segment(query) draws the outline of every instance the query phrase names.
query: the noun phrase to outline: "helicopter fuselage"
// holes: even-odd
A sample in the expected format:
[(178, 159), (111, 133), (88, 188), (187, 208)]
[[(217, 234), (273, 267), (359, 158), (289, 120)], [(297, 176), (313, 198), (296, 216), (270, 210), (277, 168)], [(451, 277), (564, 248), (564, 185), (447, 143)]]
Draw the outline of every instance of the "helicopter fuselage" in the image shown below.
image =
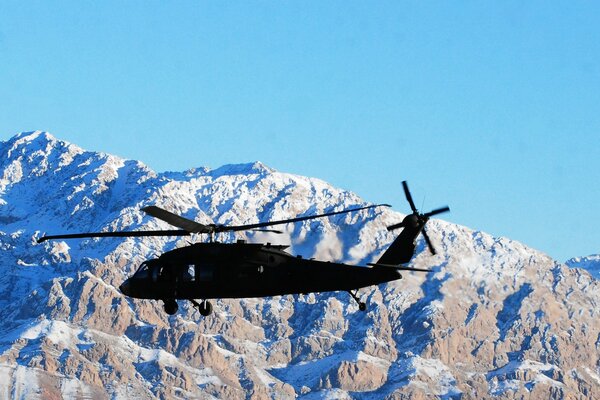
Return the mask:
[[(43, 235), (37, 243), (58, 239), (75, 239), (95, 237), (163, 237), (188, 236), (193, 233), (209, 235), (211, 242), (194, 244), (166, 252), (156, 259), (145, 261), (133, 276), (127, 279), (119, 288), (125, 296), (143, 299), (158, 299), (163, 301), (165, 312), (172, 315), (178, 311), (177, 299), (188, 299), (205, 317), (211, 313), (213, 307), (207, 299), (264, 297), (291, 294), (338, 291), (348, 291), (364, 312), (366, 304), (360, 301), (356, 293), (357, 289), (402, 278), (400, 270), (431, 272), (427, 269), (410, 268), (405, 265), (411, 260), (415, 252), (415, 240), (421, 233), (433, 255), (435, 250), (424, 228), (430, 217), (450, 210), (447, 206), (422, 214), (416, 208), (407, 184), (403, 181), (403, 188), (412, 212), (399, 223), (387, 227), (388, 232), (402, 227), (401, 232), (374, 264), (368, 264), (370, 267), (314, 260), (291, 255), (284, 250), (289, 246), (265, 244), (251, 244), (241, 241), (234, 243), (224, 243), (212, 242), (213, 235), (224, 232), (255, 231), (283, 233), (270, 227), (294, 223), (381, 207), (391, 207), (387, 204), (368, 205), (313, 215), (307, 215), (279, 220), (238, 225), (202, 224), (173, 213), (157, 206), (145, 206), (142, 211), (180, 229), (172, 230), (112, 231)], [(194, 299), (202, 299), (202, 305)]]
[(318, 292), (337, 291), (348, 291), (398, 279), (402, 277), (397, 269), (381, 267), (367, 267), (306, 259), (299, 256), (293, 256), (285, 251), (287, 246), (264, 244), (252, 244), (239, 241), (235, 243), (198, 243), (164, 253), (158, 258), (144, 262), (135, 274), (121, 285), (120, 289), (127, 296), (146, 299), (202, 299), (259, 297)]

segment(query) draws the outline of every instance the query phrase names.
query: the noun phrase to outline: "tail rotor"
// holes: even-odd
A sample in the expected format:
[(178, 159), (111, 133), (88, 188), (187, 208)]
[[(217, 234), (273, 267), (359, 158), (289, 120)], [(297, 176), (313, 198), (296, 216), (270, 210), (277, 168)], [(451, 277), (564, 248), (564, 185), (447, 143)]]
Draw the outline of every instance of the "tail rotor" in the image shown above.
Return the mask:
[(391, 231), (400, 228), (405, 228), (409, 227), (413, 229), (417, 229), (421, 231), (429, 249), (430, 249), (431, 253), (435, 255), (436, 251), (425, 229), (425, 225), (430, 217), (450, 211), (450, 207), (446, 206), (436, 209), (426, 213), (420, 213), (416, 207), (406, 181), (403, 181), (402, 184), (406, 199), (411, 209), (412, 213), (405, 217), (402, 222), (387, 227), (387, 231)]

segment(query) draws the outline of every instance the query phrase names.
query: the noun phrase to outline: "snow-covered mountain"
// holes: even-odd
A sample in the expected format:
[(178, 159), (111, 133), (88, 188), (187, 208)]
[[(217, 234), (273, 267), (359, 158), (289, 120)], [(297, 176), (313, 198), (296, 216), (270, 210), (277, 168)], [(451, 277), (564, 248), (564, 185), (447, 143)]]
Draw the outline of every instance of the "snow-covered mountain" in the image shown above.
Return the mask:
[[(139, 212), (146, 205), (157, 205), (203, 223), (243, 224), (366, 204), (360, 197), (316, 179), (278, 172), (260, 163), (231, 165), (216, 169), (200, 168), (182, 172), (156, 173), (137, 161), (87, 151), (42, 132), (29, 132), (0, 143), (0, 372), (0, 398), (254, 398), (418, 399), (427, 398), (593, 398), (600, 393), (600, 360), (599, 283), (585, 270), (569, 267), (519, 243), (437, 220), (430, 221), (427, 229), (439, 252), (431, 257), (421, 241), (413, 266), (432, 268), (432, 273), (405, 273), (402, 280), (359, 291), (369, 310), (363, 313), (345, 292), (267, 298), (214, 301), (215, 312), (205, 319), (190, 305), (181, 301), (179, 314), (167, 317), (160, 302), (127, 299), (116, 289), (144, 260), (187, 243), (191, 239), (141, 238), (35, 242), (43, 234), (122, 229), (169, 229), (165, 224)], [(308, 257), (364, 264), (377, 258), (395, 236), (384, 228), (401, 220), (404, 215), (390, 209), (378, 209), (291, 225), (283, 236), (263, 233), (237, 235), (253, 241), (291, 244), (291, 252)], [(401, 209), (407, 209), (401, 191), (394, 203)], [(234, 240), (233, 235), (224, 235), (219, 240)]]

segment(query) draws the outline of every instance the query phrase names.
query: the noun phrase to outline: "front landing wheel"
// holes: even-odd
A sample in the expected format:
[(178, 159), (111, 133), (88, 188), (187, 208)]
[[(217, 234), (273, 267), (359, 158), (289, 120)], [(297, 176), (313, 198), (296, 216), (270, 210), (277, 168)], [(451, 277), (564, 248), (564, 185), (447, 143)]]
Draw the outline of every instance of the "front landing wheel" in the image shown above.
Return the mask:
[(365, 310), (366, 312), (366, 303), (364, 302), (359, 302), (359, 310), (364, 312)]
[(211, 303), (209, 301), (205, 300), (200, 303), (200, 307), (198, 307), (200, 314), (205, 317), (211, 314), (213, 309), (213, 307)]
[(164, 311), (169, 315), (174, 315), (178, 310), (178, 306), (177, 302), (173, 299), (169, 299), (171, 300), (164, 300)]

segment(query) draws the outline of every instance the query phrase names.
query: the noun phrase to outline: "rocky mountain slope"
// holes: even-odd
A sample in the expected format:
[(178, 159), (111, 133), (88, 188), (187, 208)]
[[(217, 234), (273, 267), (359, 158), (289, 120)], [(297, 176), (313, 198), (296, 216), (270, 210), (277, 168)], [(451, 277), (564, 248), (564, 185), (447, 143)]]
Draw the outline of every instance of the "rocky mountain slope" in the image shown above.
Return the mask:
[[(287, 217), (365, 204), (361, 198), (316, 179), (277, 172), (259, 163), (195, 169), (179, 173), (156, 173), (137, 161), (86, 151), (41, 132), (28, 132), (0, 144), (0, 398), (206, 398), (409, 399), (440, 398), (593, 398), (600, 395), (600, 290), (598, 282), (584, 269), (570, 268), (522, 244), (437, 220), (430, 221), (427, 229), (440, 254), (431, 257), (421, 241), (412, 266), (432, 268), (432, 273), (406, 273), (401, 281), (360, 290), (369, 310), (363, 313), (345, 292), (267, 298), (214, 301), (215, 312), (206, 319), (184, 301), (177, 315), (165, 316), (160, 302), (126, 299), (116, 288), (146, 259), (187, 243), (189, 238), (141, 238), (35, 242), (42, 234), (121, 229), (166, 229), (170, 227), (138, 211), (146, 205), (157, 205), (200, 222), (239, 224)], [(253, 241), (291, 244), (292, 254), (362, 264), (373, 261), (395, 237), (384, 228), (401, 220), (404, 215), (386, 208), (287, 226), (284, 236), (262, 233), (237, 235)], [(399, 189), (396, 208), (407, 209)], [(233, 235), (223, 235), (220, 240), (234, 240)]]

